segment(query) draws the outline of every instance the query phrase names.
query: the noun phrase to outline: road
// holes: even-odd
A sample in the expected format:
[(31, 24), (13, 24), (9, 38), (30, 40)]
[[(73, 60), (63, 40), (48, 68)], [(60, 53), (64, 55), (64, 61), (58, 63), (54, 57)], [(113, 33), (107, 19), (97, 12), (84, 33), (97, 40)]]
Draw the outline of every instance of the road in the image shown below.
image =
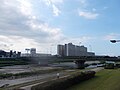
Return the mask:
[[(0, 80), (0, 87), (6, 84), (9, 84), (9, 86), (15, 85), (27, 82), (29, 82), (42, 79), (50, 77), (55, 77), (56, 75), (56, 73), (51, 73), (47, 74), (42, 74), (37, 76), (37, 75), (23, 78), (15, 79), (11, 80), (7, 79), (4, 79)], [(63, 74), (62, 72), (61, 74)]]
[[(41, 82), (44, 82), (46, 78), (51, 78), (55, 79), (56, 77), (56, 73), (58, 72), (53, 72), (55, 73), (44, 74), (38, 75), (37, 77), (37, 75), (23, 78), (15, 79), (11, 80), (7, 79), (0, 80), (0, 87), (6, 84), (9, 84), (9, 86), (16, 85), (20, 84), (34, 81), (39, 80), (41, 80)], [(68, 71), (60, 72), (60, 77), (62, 77), (67, 75), (69, 74), (65, 74), (69, 72), (73, 72), (76, 70), (66, 70)], [(98, 71), (104, 68), (98, 67), (100, 68), (95, 68), (89, 69), (93, 71)], [(30, 90), (31, 85), (22, 87), (22, 88), (26, 89), (24, 90)], [(37, 84), (37, 83), (36, 82), (36, 84)], [(33, 85), (32, 84), (32, 86), (33, 86)], [(28, 88), (29, 88), (29, 89), (28, 89)]]

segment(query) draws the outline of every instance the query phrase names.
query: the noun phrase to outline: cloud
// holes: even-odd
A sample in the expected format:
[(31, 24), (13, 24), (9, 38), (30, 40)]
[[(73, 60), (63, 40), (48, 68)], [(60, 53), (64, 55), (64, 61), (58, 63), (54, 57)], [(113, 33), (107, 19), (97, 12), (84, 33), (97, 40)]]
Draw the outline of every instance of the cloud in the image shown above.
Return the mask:
[[(52, 26), (41, 18), (38, 16), (42, 14), (43, 13), (37, 14), (36, 14), (35, 10), (37, 9), (34, 7), (34, 3), (32, 3), (32, 0), (2, 0), (0, 4), (0, 13), (3, 13), (1, 14), (0, 15), (0, 45), (1, 45), (0, 49), (10, 50), (10, 49), (23, 51), (25, 48), (29, 48), (34, 47), (41, 52), (46, 52), (47, 54), (50, 50), (52, 44), (54, 44), (54, 48), (56, 48), (56, 45), (60, 42), (66, 43), (69, 42), (77, 43), (78, 42), (84, 42), (90, 39), (89, 37), (71, 38), (69, 38), (63, 34), (61, 28), (55, 27)], [(61, 12), (58, 8), (59, 4), (63, 3), (63, 0), (42, 0), (44, 1), (48, 1), (48, 6), (52, 7), (53, 12), (55, 16), (59, 16)]]
[(120, 34), (112, 33), (109, 34), (104, 37), (104, 41), (105, 40), (117, 39), (118, 38), (119, 40)]
[[(20, 50), (26, 47), (37, 47), (41, 48), (41, 47), (45, 48), (45, 46), (40, 46), (40, 44), (46, 43), (44, 44), (54, 43), (59, 41), (63, 39), (64, 39), (64, 34), (63, 36), (62, 32), (60, 28), (50, 26), (49, 24), (40, 18), (39, 19), (39, 15), (35, 14), (35, 11), (33, 7), (33, 2), (32, 4), (31, 0), (2, 0), (0, 4), (0, 13), (3, 13), (1, 14), (0, 15), (0, 42), (4, 44), (13, 44), (15, 45), (14, 49), (16, 49)], [(57, 16), (60, 11), (56, 9), (55, 9), (54, 12)], [(56, 2), (57, 4), (57, 1), (54, 1), (54, 3)]]
[[(24, 49), (26, 46), (26, 48), (35, 47), (39, 44), (33, 40), (35, 39), (31, 39), (19, 36), (15, 36), (11, 35), (7, 36), (3, 35), (0, 35), (0, 44), (1, 42), (0, 46), (3, 46), (1, 47), (0, 48), (1, 49), (3, 49), (8, 51), (11, 50), (15, 50), (20, 51)], [(18, 49), (18, 47), (19, 47), (19, 48)]]
[(50, 6), (48, 5), (54, 4), (58, 4), (63, 3), (63, 0), (43, 0), (46, 4), (46, 5)]
[[(35, 36), (34, 38), (39, 41), (43, 43), (51, 43), (56, 41), (56, 42), (60, 40), (64, 39), (64, 35), (62, 33), (60, 28), (54, 28), (50, 27), (47, 23), (42, 23), (31, 21), (32, 22), (28, 22), (28, 24), (32, 31), (30, 32), (32, 32), (36, 35)], [(42, 40), (38, 40), (41, 38), (44, 38)]]
[(52, 5), (53, 9), (53, 12), (55, 16), (59, 16), (61, 12), (55, 5)]
[(57, 7), (64, 2), (62, 1), (64, 0), (42, 0), (48, 7), (52, 8), (53, 15), (55, 16), (59, 16), (61, 12), (61, 10)]
[(109, 8), (106, 6), (102, 8), (104, 9), (102, 10), (105, 10)]
[(75, 44), (79, 44), (81, 42), (82, 43), (86, 43), (94, 38), (87, 36), (81, 36), (79, 37), (75, 38), (77, 37), (71, 38), (67, 37), (62, 41), (59, 43), (65, 44), (66, 43), (70, 43), (70, 42)]
[(100, 15), (97, 13), (89, 12), (85, 11), (79, 11), (79, 16), (83, 17), (87, 19), (95, 19)]
[(80, 3), (78, 10), (78, 15), (81, 17), (92, 20), (97, 18), (100, 14), (96, 12), (98, 12), (96, 8), (92, 6), (94, 5), (91, 3), (95, 3), (88, 0), (78, 0)]
[[(22, 14), (28, 16), (32, 16), (32, 11), (33, 13), (32, 9), (32, 5), (30, 1), (26, 0), (18, 0), (20, 4), (20, 6), (19, 7)], [(26, 13), (26, 11), (27, 11), (27, 12)]]
[(81, 6), (84, 7), (84, 8), (88, 6), (88, 4), (87, 0), (77, 0), (79, 1)]
[[(32, 5), (30, 2), (30, 0), (26, 0), (25, 2), (21, 0), (15, 1), (17, 0), (12, 0), (12, 2), (8, 0), (4, 0), (6, 1), (1, 3), (3, 4), (0, 6), (0, 12), (2, 12), (2, 14), (0, 16), (0, 30), (1, 34), (8, 35), (16, 35), (25, 37), (34, 38), (38, 37), (38, 38), (40, 37), (45, 39), (44, 41), (49, 42), (49, 41), (45, 40), (48, 39), (51, 41), (54, 39), (58, 39), (59, 40), (58, 38), (62, 36), (62, 32), (61, 32), (60, 28), (56, 28), (52, 27), (47, 23), (43, 21), (35, 15), (34, 14), (33, 10)], [(7, 16), (9, 13), (9, 17)], [(5, 7), (2, 6), (6, 5), (5, 6)], [(23, 9), (24, 8), (26, 9)]]

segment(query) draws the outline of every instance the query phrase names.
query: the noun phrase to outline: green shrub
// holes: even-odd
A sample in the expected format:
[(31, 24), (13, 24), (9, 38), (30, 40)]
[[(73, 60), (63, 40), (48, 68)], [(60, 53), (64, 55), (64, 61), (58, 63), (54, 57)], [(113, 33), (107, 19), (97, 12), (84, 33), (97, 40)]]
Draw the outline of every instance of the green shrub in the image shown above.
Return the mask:
[(10, 76), (14, 75), (10, 73), (8, 74), (0, 74), (0, 79), (12, 77)]
[(31, 90), (64, 90), (72, 85), (79, 83), (85, 80), (87, 80), (95, 76), (95, 72), (93, 71), (86, 71), (88, 72), (77, 73), (73, 75), (66, 77), (53, 80), (48, 81), (46, 82), (32, 87)]
[(114, 67), (114, 63), (106, 63), (104, 67), (106, 69), (114, 69), (115, 65)]

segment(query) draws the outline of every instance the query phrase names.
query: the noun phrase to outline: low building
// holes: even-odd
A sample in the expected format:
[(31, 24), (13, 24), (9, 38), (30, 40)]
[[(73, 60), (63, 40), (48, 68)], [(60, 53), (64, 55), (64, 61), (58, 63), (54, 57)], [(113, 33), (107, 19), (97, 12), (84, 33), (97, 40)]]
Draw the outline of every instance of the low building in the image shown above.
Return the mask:
[(36, 48), (31, 48), (30, 50), (30, 54), (33, 56), (37, 55), (36, 54)]
[(21, 56), (21, 52), (18, 52), (10, 50), (10, 52), (7, 52), (3, 50), (0, 50), (0, 57), (3, 58), (16, 58)]
[(51, 56), (51, 54), (38, 53), (34, 54), (35, 55), (28, 53), (23, 53), (22, 52), (21, 57), (42, 57)]
[(87, 56), (95, 56), (95, 53), (93, 52), (87, 52)]

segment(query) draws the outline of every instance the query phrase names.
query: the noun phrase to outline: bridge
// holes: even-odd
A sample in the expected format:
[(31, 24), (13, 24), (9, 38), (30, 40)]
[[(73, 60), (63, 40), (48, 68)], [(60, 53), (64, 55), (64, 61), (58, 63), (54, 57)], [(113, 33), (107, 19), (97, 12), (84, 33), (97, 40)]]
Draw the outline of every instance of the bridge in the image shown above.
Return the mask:
[(77, 68), (82, 69), (84, 69), (84, 63), (87, 61), (109, 61), (120, 62), (120, 58), (116, 57), (104, 56), (67, 56), (63, 57), (55, 56), (43, 56), (45, 57), (41, 56), (43, 57), (27, 57), (23, 59), (30, 61), (29, 62), (33, 64), (48, 65), (50, 61), (51, 62), (60, 62), (58, 63), (63, 62), (74, 62), (77, 66)]
[(77, 68), (82, 69), (84, 69), (84, 63), (87, 61), (109, 61), (120, 62), (120, 58), (116, 57), (104, 56), (68, 56), (64, 57), (57, 57), (53, 59), (57, 62), (74, 62), (77, 66)]

